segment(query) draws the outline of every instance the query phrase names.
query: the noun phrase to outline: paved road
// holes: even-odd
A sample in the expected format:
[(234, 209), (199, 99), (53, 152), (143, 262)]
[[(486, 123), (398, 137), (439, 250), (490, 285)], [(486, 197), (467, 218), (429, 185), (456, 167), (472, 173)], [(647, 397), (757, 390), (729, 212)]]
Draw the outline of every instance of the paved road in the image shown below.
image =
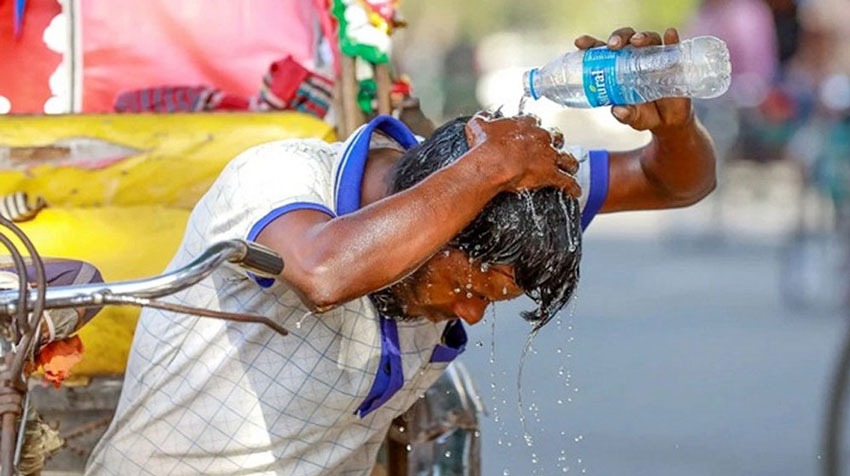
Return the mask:
[(840, 310), (824, 307), (802, 311), (786, 309), (779, 296), (779, 240), (729, 238), (723, 243), (661, 238), (654, 233), (623, 236), (590, 232), (586, 238), (580, 295), (574, 317), (549, 324), (536, 339), (524, 367), (522, 393), (531, 447), (526, 445), (519, 422), (516, 395), (517, 370), (528, 327), (517, 315), (529, 302), (506, 303), (496, 307), (495, 358), (491, 365), (492, 316), (471, 332), (471, 346), (463, 361), (475, 375), (490, 416), (483, 418), (483, 455), (485, 475), (580, 474), (647, 476), (739, 476), (816, 475), (820, 466), (820, 438), (827, 388), (833, 364), (845, 327)]

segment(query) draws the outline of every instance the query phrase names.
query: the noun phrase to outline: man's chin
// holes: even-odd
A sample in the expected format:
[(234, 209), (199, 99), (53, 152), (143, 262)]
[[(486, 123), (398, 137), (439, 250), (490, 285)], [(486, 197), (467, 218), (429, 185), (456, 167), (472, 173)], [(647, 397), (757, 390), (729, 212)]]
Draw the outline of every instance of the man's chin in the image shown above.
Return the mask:
[(490, 302), (480, 298), (474, 297), (455, 303), (453, 309), (454, 314), (468, 324), (473, 325), (481, 321), (485, 311)]

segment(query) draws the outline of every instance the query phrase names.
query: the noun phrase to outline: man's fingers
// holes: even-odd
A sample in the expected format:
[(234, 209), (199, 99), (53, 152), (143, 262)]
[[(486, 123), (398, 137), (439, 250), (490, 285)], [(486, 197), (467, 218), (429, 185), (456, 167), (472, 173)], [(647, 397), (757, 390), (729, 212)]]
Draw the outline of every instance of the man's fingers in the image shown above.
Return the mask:
[(561, 174), (560, 177), (561, 177), (560, 182), (557, 186), (565, 193), (574, 198), (578, 199), (581, 195), (582, 190), (580, 186), (573, 176), (569, 175)]
[(612, 33), (607, 42), (607, 46), (611, 49), (619, 49), (629, 44), (629, 42), (632, 36), (635, 35), (635, 30), (630, 27), (625, 27), (617, 30)]
[(648, 31), (637, 33), (631, 37), (630, 42), (633, 46), (640, 47), (656, 45), (662, 45), (662, 40), (661, 35), (656, 32)]
[(486, 133), (483, 126), (490, 119), (480, 113), (476, 113), (466, 124), (464, 130), (467, 143), (470, 148), (473, 148), (486, 138)]
[(515, 117), (524, 124), (535, 127), (540, 127), (542, 121), (541, 121), (540, 117), (534, 114), (530, 113), (524, 113)]
[(679, 42), (680, 40), (678, 32), (675, 28), (668, 28), (664, 34), (664, 44), (674, 44)]
[(574, 43), (576, 47), (583, 50), (606, 45), (605, 42), (598, 39), (589, 35), (583, 35), (576, 39)]
[(564, 152), (560, 152), (556, 158), (556, 163), (559, 169), (572, 175), (575, 175), (578, 171), (579, 166), (578, 162), (571, 154)]
[(472, 116), (471, 120), (488, 121), (492, 119), (492, 113), (489, 111), (480, 110), (482, 111), (478, 111)]
[[(640, 131), (647, 131), (655, 128), (663, 124), (661, 117), (661, 112), (658, 110), (657, 103), (648, 103), (637, 106), (629, 106), (625, 107), (619, 106), (612, 108), (611, 112), (617, 120), (629, 126), (633, 129)], [(618, 108), (628, 109), (628, 113), (621, 114), (622, 118), (618, 117), (619, 111), (613, 111)]]
[(653, 103), (649, 103), (638, 106), (614, 106), (611, 111), (615, 118), (620, 122), (637, 130), (647, 130), (655, 128), (662, 124), (661, 118), (657, 108)]
[(548, 129), (551, 139), (551, 143), (554, 148), (558, 150), (562, 149), (565, 144), (565, 139), (563, 134), (557, 127), (552, 127)]

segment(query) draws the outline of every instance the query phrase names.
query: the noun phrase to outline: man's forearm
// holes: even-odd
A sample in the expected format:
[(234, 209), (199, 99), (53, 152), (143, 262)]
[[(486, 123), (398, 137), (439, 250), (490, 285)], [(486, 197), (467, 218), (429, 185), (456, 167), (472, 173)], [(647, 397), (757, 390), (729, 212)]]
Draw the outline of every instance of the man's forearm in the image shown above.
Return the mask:
[(691, 120), (682, 126), (654, 132), (652, 141), (640, 159), (641, 166), (648, 180), (665, 196), (670, 200), (669, 206), (685, 206), (695, 203), (710, 193), (716, 185), (716, 158), (713, 144), (707, 132), (696, 117), (692, 116)]
[(287, 264), (283, 277), (300, 289), (305, 301), (318, 310), (324, 310), (392, 284), (421, 265), (468, 224), (492, 198), (504, 188), (505, 181), (493, 167), (485, 167), (481, 151), (474, 149), (456, 163), (438, 171), (410, 189), (387, 197), (351, 214), (307, 226), (303, 233), (295, 232), (298, 228), (296, 212), (275, 221), (260, 235), (260, 242), (283, 252)]

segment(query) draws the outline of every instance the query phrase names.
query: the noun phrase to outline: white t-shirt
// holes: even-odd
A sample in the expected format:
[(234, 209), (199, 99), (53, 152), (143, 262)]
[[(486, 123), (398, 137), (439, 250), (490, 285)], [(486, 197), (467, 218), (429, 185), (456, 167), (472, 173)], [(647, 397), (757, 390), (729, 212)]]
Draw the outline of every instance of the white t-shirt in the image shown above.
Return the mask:
[[(319, 316), (312, 316), (284, 281), (257, 282), (238, 269), (223, 267), (193, 287), (169, 298), (174, 302), (208, 309), (264, 315), (286, 327), (292, 333), (285, 337), (260, 324), (234, 323), (149, 309), (143, 311), (136, 330), (121, 395), (114, 419), (89, 460), (86, 474), (155, 475), (185, 474), (368, 475), (390, 424), (419, 398), (464, 346), (467, 338), (459, 321), (434, 323), (426, 319), (398, 322), (379, 317), (368, 298), (357, 299)], [(193, 210), (184, 239), (168, 270), (184, 266), (215, 242), (236, 238), (254, 239), (271, 220), (292, 210), (308, 208), (338, 216), (358, 209), (361, 181), (372, 130), (379, 128), (408, 148), (416, 139), (395, 119), (383, 117), (358, 130), (345, 144), (306, 140), (279, 141), (251, 148), (232, 161)], [(594, 185), (590, 166), (579, 177), (587, 192), (581, 202), (585, 210)], [(607, 171), (607, 155), (598, 155), (599, 165)]]

